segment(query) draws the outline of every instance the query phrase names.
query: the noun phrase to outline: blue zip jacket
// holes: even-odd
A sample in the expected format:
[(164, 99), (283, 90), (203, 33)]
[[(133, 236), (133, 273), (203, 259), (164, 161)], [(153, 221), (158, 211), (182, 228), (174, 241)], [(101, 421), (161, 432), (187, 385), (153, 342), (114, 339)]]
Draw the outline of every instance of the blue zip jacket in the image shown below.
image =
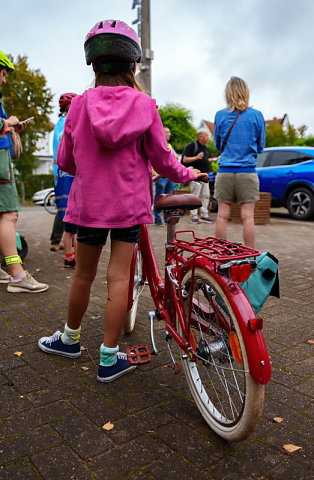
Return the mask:
[[(219, 164), (219, 172), (238, 172), (240, 167), (242, 172), (255, 172), (257, 154), (262, 152), (265, 145), (266, 136), (265, 133), (265, 122), (261, 112), (252, 108), (249, 108), (242, 112), (234, 125), (226, 144), (225, 148), (220, 157)], [(215, 118), (215, 124), (214, 133), (216, 148), (221, 151), (225, 139), (232, 124), (238, 113), (238, 109), (232, 112), (228, 109), (224, 109), (217, 112)]]
[[(11, 158), (13, 158), (13, 154), (14, 152), (10, 133), (8, 131), (4, 134), (0, 135), (0, 149), (9, 149), (10, 151)], [(8, 118), (7, 114), (4, 109), (2, 99), (2, 95), (0, 91), (0, 117), (6, 119)]]

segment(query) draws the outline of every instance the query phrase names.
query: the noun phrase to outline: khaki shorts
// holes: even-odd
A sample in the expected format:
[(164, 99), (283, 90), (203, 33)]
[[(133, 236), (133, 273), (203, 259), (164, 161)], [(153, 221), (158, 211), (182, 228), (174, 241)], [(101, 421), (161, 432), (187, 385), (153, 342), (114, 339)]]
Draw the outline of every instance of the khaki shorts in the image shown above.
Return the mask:
[(215, 182), (215, 190), (214, 197), (219, 201), (227, 204), (240, 203), (252, 203), (259, 200), (259, 179), (257, 173), (218, 173)]

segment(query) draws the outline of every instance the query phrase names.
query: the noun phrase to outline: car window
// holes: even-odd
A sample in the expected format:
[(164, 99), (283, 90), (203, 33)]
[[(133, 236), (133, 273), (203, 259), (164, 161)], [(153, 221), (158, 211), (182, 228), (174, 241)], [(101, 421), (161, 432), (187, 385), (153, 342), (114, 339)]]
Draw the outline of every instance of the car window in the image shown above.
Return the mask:
[(309, 160), (313, 160), (314, 157), (310, 155), (303, 153), (300, 152), (299, 163), (302, 162), (308, 161)]
[(292, 165), (298, 163), (299, 163), (299, 154), (298, 152), (290, 151), (274, 151), (269, 163), (269, 166), (275, 166)]
[(259, 154), (258, 153), (256, 160), (256, 167), (263, 167), (265, 165), (267, 157), (268, 157), (269, 153), (270, 152), (263, 152)]

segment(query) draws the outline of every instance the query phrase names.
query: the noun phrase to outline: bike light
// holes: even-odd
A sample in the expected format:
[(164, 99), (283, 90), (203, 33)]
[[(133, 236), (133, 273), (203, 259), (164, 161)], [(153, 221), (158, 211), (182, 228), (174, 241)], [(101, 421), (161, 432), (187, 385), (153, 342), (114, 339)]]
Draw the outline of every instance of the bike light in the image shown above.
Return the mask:
[(230, 331), (229, 336), (229, 343), (232, 355), (239, 365), (242, 365), (243, 361), (242, 356), (241, 349), (238, 338), (235, 332), (234, 331)]
[(248, 322), (249, 330), (252, 332), (256, 332), (254, 331), (261, 330), (263, 327), (263, 319), (261, 318), (257, 318), (255, 319), (250, 319)]
[(249, 277), (251, 273), (251, 265), (247, 263), (245, 263), (241, 265), (234, 265), (230, 267), (230, 277), (236, 282), (240, 283), (246, 281)]

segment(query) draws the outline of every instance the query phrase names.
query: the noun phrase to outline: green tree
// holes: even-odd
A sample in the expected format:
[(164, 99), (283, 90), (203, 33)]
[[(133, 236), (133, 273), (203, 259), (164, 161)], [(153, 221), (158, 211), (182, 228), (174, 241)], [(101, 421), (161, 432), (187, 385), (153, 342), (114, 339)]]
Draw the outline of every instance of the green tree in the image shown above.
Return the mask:
[(52, 112), (52, 100), (53, 96), (50, 89), (47, 86), (47, 82), (45, 77), (38, 69), (34, 70), (30, 70), (26, 56), (18, 56), (15, 63), (11, 55), (10, 59), (15, 67), (15, 71), (8, 74), (7, 83), (2, 86), (2, 90), (6, 111), (8, 115), (15, 115), (21, 120), (34, 116), (34, 121), (29, 123), (26, 129), (21, 135), (23, 150), (21, 157), (15, 161), (15, 166), (20, 176), (22, 191), (22, 201), (25, 201), (24, 190), (24, 182), (29, 174), (36, 168), (36, 158), (34, 154), (37, 149), (37, 143), (39, 139), (44, 137), (46, 133), (52, 130), (52, 126), (49, 120), (49, 116)]
[(291, 124), (285, 132), (281, 124), (268, 124), (266, 127), (266, 147), (293, 145), (297, 142), (297, 133), (295, 129)]
[(182, 152), (185, 146), (196, 139), (196, 128), (192, 124), (192, 116), (191, 112), (181, 105), (174, 103), (166, 103), (166, 105), (159, 108), (159, 112), (163, 125), (169, 127), (171, 131), (171, 142), (177, 152)]

